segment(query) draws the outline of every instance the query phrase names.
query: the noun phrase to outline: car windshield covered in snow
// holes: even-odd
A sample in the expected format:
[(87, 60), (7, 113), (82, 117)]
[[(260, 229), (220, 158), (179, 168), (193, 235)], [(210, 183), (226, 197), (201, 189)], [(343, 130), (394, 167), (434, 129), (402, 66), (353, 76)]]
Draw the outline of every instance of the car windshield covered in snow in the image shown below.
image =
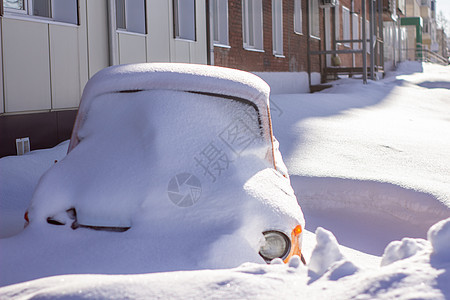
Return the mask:
[[(131, 227), (131, 214), (147, 203), (155, 202), (172, 209), (194, 205), (196, 201), (207, 202), (217, 199), (214, 192), (223, 181), (231, 175), (251, 174), (267, 167), (269, 163), (264, 160), (267, 150), (263, 147), (257, 112), (253, 107), (238, 101), (194, 93), (162, 90), (104, 94), (98, 98), (92, 104), (87, 114), (89, 116), (78, 131), (78, 138), (82, 141), (71, 152), (72, 156), (82, 155), (83, 159), (73, 161), (73, 170), (81, 174), (73, 174), (82, 181), (73, 185), (79, 223), (85, 225), (102, 226)], [(180, 174), (190, 174), (199, 187), (199, 191), (179, 190), (177, 185), (182, 185), (183, 178)], [(81, 176), (89, 169), (90, 177)], [(171, 183), (172, 178), (176, 180), (177, 184)]]

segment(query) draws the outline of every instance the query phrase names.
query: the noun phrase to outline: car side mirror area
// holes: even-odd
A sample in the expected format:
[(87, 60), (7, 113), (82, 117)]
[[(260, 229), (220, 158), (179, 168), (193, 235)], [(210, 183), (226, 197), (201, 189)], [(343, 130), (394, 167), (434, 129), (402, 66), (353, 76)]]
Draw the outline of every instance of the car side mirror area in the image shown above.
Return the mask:
[(75, 229), (79, 227), (77, 226), (74, 227), (74, 224), (77, 224), (76, 212), (75, 208), (71, 207), (73, 208), (68, 209), (64, 212), (58, 213), (58, 214), (47, 217), (47, 223), (52, 225), (61, 226), (72, 223), (71, 228)]

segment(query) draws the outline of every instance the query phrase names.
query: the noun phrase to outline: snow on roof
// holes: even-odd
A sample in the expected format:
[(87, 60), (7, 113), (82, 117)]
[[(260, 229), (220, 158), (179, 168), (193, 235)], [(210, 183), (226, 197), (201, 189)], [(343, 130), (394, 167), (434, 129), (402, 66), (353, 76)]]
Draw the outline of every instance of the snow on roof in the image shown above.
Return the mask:
[(84, 92), (83, 97), (89, 99), (105, 93), (130, 90), (168, 89), (182, 91), (192, 91), (225, 95), (247, 99), (262, 107), (266, 106), (270, 88), (262, 79), (257, 76), (250, 73), (234, 69), (204, 65), (169, 63), (143, 63), (139, 64), (119, 65), (106, 68), (100, 71), (91, 79)]

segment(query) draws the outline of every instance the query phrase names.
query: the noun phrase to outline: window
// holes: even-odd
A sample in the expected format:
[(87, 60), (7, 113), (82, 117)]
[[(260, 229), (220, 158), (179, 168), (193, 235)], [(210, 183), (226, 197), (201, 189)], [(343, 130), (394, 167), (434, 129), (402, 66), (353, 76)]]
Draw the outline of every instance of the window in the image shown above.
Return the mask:
[(262, 0), (242, 0), (243, 36), (243, 43), (245, 49), (252, 49), (263, 50), (263, 42), (262, 19)]
[(74, 24), (78, 24), (78, 0), (63, 0), (65, 1), (57, 0), (3, 0), (3, 5), (7, 12), (15, 13), (19, 13), (27, 15), (40, 17), (45, 18), (56, 21)]
[(272, 0), (272, 25), (273, 47), (273, 54), (276, 55), (283, 55), (283, 19), (282, 4), (282, 0)]
[(340, 40), (340, 19), (341, 21), (340, 7), (338, 3), (335, 8), (335, 36), (336, 40)]
[(195, 0), (173, 0), (174, 25), (174, 34), (175, 38), (183, 39), (187, 40), (196, 41), (196, 23), (195, 4)]
[(294, 32), (297, 33), (301, 34), (302, 32), (302, 15), (301, 0), (295, 0), (294, 5)]
[[(342, 11), (343, 21), (343, 40), (350, 40), (350, 10), (345, 7), (344, 6)], [(344, 43), (345, 46), (350, 47), (350, 43)]]
[(144, 0), (116, 0), (116, 25), (117, 29), (123, 30), (131, 32), (146, 34), (146, 6)]
[(3, 4), (4, 8), (8, 9), (25, 10), (25, 8), (26, 2), (23, 0), (3, 0)]
[(429, 33), (429, 24), (428, 19), (423, 19), (423, 33)]
[(319, 1), (317, 0), (308, 0), (309, 2), (309, 16), (310, 36), (318, 38), (320, 38), (320, 28), (319, 7)]
[(229, 45), (228, 32), (228, 0), (211, 0), (211, 6), (213, 21), (213, 40), (215, 45)]
[[(352, 14), (352, 30), (353, 28), (352, 35), (352, 39), (354, 40), (358, 40), (359, 38), (359, 19), (357, 14)], [(360, 43), (354, 42), (353, 45), (353, 49), (359, 49), (360, 47)]]
[(366, 42), (366, 44), (367, 50), (366, 48), (367, 53), (370, 53), (371, 52), (370, 35), (370, 23), (367, 19), (366, 21), (366, 39), (367, 39), (370, 41)]

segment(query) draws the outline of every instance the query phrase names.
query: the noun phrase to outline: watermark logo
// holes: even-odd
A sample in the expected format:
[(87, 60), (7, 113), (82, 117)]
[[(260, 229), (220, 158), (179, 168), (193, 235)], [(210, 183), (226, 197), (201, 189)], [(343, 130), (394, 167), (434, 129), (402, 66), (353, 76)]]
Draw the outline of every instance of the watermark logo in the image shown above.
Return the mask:
[(249, 126), (241, 119), (238, 119), (227, 126), (219, 135), (219, 137), (223, 142), (226, 145), (237, 155), (239, 155), (255, 141), (259, 137), (257, 133), (253, 132)]
[(271, 99), (270, 102), (270, 108), (271, 116), (274, 117), (281, 117), (283, 113), (283, 110), (278, 106), (276, 102)]
[(215, 182), (217, 178), (221, 175), (223, 171), (227, 170), (229, 166), (233, 161), (229, 159), (227, 154), (219, 147), (218, 147), (211, 141), (199, 154), (194, 157), (194, 159), (196, 162), (196, 166), (202, 168), (204, 177), (207, 175), (211, 178), (212, 182)]
[(175, 176), (169, 181), (168, 188), (168, 196), (171, 201), (176, 205), (180, 207), (189, 207), (195, 204), (200, 198), (202, 192), (201, 183), (199, 179), (195, 176), (189, 173), (180, 173)]

